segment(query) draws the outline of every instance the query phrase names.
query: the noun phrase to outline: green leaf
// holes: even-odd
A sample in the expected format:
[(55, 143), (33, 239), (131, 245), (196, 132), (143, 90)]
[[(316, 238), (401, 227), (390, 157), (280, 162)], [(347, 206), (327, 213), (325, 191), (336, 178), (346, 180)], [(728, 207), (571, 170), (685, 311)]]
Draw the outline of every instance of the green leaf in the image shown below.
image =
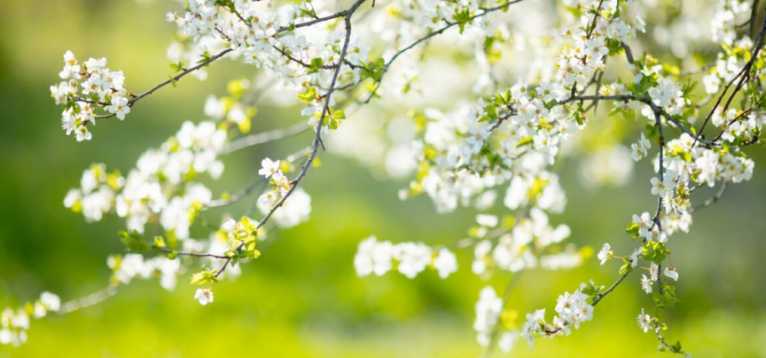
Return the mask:
[(201, 271), (193, 274), (191, 278), (191, 284), (196, 285), (204, 285), (211, 284), (217, 282), (216, 273), (210, 269), (206, 269), (208, 270)]
[(382, 58), (377, 58), (377, 59), (368, 63), (362, 67), (361, 75), (363, 79), (369, 78), (379, 83), (382, 78), (385, 71), (385, 60)]
[(520, 147), (531, 144), (534, 140), (532, 136), (526, 136), (522, 138), (521, 138), (517, 144), (517, 145), (515, 146)]
[(621, 42), (615, 39), (609, 38), (607, 38), (606, 43), (607, 47), (609, 51), (609, 55), (615, 55), (620, 53), (624, 50), (623, 49)]
[(330, 117), (329, 126), (331, 129), (337, 129), (339, 126), (342, 120), (346, 118), (345, 113), (344, 111), (339, 109), (340, 110), (332, 110), (331, 113)]
[(163, 237), (161, 236), (156, 236), (154, 237), (153, 246), (156, 248), (163, 249), (167, 247), (167, 245)]
[(456, 9), (453, 15), (453, 19), (458, 25), (460, 34), (464, 33), (465, 26), (471, 22), (472, 18), (471, 11), (467, 8)]
[(317, 91), (315, 87), (309, 85), (305, 85), (304, 91), (298, 94), (298, 99), (303, 102), (309, 104), (307, 103), (311, 103), (316, 99), (317, 95)]
[(642, 246), (641, 253), (642, 257), (649, 261), (654, 262), (658, 264), (662, 263), (665, 259), (670, 253), (670, 251), (663, 243), (656, 241), (648, 241)]
[(135, 232), (121, 231), (119, 233), (120, 240), (128, 251), (140, 252), (144, 252), (149, 250), (149, 245), (140, 234)]
[(308, 71), (308, 73), (315, 73), (322, 69), (324, 65), (324, 63), (323, 59), (319, 57), (314, 57), (316, 58), (312, 58), (309, 64)]
[(630, 272), (632, 271), (633, 267), (631, 261), (627, 260), (628, 259), (623, 259), (623, 263), (619, 269), (618, 273), (621, 275), (625, 275)]

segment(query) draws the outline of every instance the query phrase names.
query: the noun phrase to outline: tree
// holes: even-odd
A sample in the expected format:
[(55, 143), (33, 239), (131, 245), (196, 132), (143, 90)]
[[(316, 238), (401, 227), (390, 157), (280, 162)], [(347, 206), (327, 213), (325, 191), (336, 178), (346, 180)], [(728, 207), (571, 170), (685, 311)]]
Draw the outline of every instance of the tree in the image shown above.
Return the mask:
[[(182, 271), (195, 270), (189, 281), (199, 287), (194, 296), (203, 306), (214, 302), (214, 283), (239, 275), (239, 265), (257, 260), (268, 228), (295, 226), (309, 218), (312, 200), (300, 185), (317, 164), (327, 133), (364, 119), (354, 115), (374, 104), (402, 116), (409, 131), (394, 132), (403, 139), (389, 152), (390, 172), (415, 176), (400, 198), (428, 195), (439, 212), (450, 212), (463, 205), (479, 211), (468, 241), (436, 247), (416, 242), (394, 243), (371, 237), (361, 242), (353, 262), (359, 276), (382, 275), (395, 269), (410, 279), (431, 267), (444, 279), (459, 269), (453, 247), (474, 249), (473, 272), (481, 278), (505, 274), (511, 281), (500, 296), (490, 285), (479, 292), (474, 325), (478, 342), (490, 356), (495, 348), (508, 352), (520, 335), (532, 343), (535, 338), (568, 335), (593, 318), (596, 306), (635, 273), (655, 307), (637, 312), (639, 329), (656, 335), (661, 350), (684, 354), (681, 344), (667, 341), (664, 309), (676, 303), (675, 285), (680, 273), (669, 263), (671, 236), (689, 230), (694, 212), (719, 200), (727, 185), (751, 179), (755, 162), (743, 150), (759, 141), (766, 103), (762, 85), (766, 55), (761, 55), (766, 27), (759, 1), (722, 0), (715, 8), (710, 27), (717, 55), (689, 59), (687, 38), (670, 38), (674, 43), (645, 35), (645, 15), (651, 24), (663, 23), (669, 15), (648, 13), (647, 6), (626, 0), (566, 0), (554, 3), (528, 0), (422, 1), (395, 0), (386, 4), (363, 0), (337, 4), (308, 1), (287, 4), (241, 0), (191, 0), (166, 18), (177, 26), (181, 39), (168, 49), (175, 70), (171, 77), (140, 93), (127, 90), (123, 73), (108, 68), (106, 59), (78, 60), (72, 52), (65, 53), (61, 81), (50, 88), (56, 104), (62, 107), (62, 128), (78, 141), (92, 140), (95, 123), (126, 119), (135, 105), (190, 75), (205, 78), (204, 68), (225, 59), (252, 64), (281, 92), (292, 94), (303, 104), (306, 122), (250, 135), (259, 89), (248, 80), (232, 80), (224, 97), (210, 96), (204, 105), (209, 121), (183, 123), (180, 130), (157, 148), (146, 150), (126, 176), (97, 163), (84, 171), (79, 187), (68, 192), (63, 205), (92, 222), (112, 213), (126, 221), (121, 237), (127, 252), (107, 259), (113, 274), (108, 288), (85, 298), (62, 303), (49, 292), (22, 308), (3, 311), (0, 344), (24, 343), (30, 317), (42, 318), (49, 311), (69, 312), (99, 302), (136, 278), (159, 276), (162, 287), (172, 289)], [(552, 224), (547, 214), (563, 211), (567, 200), (553, 167), (577, 132), (597, 119), (632, 121), (643, 127), (629, 151), (616, 149), (586, 169), (593, 180), (620, 180), (634, 164), (648, 158), (654, 173), (650, 193), (657, 201), (656, 208), (634, 215), (625, 232), (636, 248), (620, 255), (606, 242), (596, 256), (602, 265), (618, 262), (617, 277), (608, 285), (586, 282), (559, 296), (552, 317), (542, 309), (528, 311), (522, 323), (515, 322), (518, 313), (506, 304), (512, 281), (523, 271), (533, 269), (559, 270), (579, 266), (589, 254), (568, 243), (569, 226)], [(477, 76), (459, 80), (473, 83), (473, 92), (447, 112), (389, 99), (423, 97), (413, 89), (422, 84), (428, 90), (441, 84), (421, 82), (418, 75), (426, 70), (427, 45), (449, 35), (456, 48), (436, 56), (460, 66), (469, 61)], [(278, 160), (265, 158), (252, 184), (236, 193), (214, 195), (199, 178), (219, 179), (224, 169), (219, 157), (246, 148), (288, 137), (313, 130), (312, 142), (294, 154)], [(257, 192), (260, 218), (225, 216), (208, 241), (191, 238), (189, 231), (202, 211), (229, 205)], [(505, 57), (509, 45), (525, 46), (518, 54), (531, 63), (515, 71)], [(537, 15), (548, 33), (524, 33), (520, 17)], [(487, 214), (504, 189), (505, 217)], [(700, 199), (694, 193), (703, 187), (719, 188), (713, 197)], [(473, 59), (455, 56), (467, 48)]]

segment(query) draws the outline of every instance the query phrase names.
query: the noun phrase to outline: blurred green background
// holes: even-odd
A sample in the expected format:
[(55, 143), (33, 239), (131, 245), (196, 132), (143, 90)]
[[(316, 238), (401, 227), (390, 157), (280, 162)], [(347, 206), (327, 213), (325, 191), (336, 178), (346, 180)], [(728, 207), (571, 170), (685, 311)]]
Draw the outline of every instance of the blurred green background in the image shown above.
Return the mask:
[[(405, 183), (386, 180), (349, 160), (323, 154), (323, 168), (312, 171), (305, 184), (313, 200), (312, 220), (296, 228), (272, 233), (274, 238), (258, 261), (245, 266), (242, 278), (217, 285), (215, 304), (203, 308), (192, 299), (193, 290), (184, 279), (174, 293), (161, 289), (156, 281), (135, 281), (108, 302), (68, 315), (33, 321), (29, 343), (19, 348), (0, 347), (0, 357), (133, 357), (253, 356), (266, 357), (470, 357), (480, 355), (472, 332), (473, 306), (482, 282), (469, 273), (471, 255), (460, 253), (462, 272), (442, 282), (432, 272), (410, 281), (395, 273), (381, 278), (356, 278), (352, 262), (357, 243), (371, 233), (390, 241), (418, 240), (446, 244), (462, 237), (472, 220), (472, 212), (436, 215), (428, 199), (400, 202), (395, 193)], [(183, 120), (202, 120), (202, 104), (207, 93), (222, 93), (225, 82), (247, 72), (230, 65), (213, 67), (208, 82), (189, 79), (144, 101), (123, 123), (99, 122), (93, 141), (79, 144), (60, 130), (59, 112), (49, 97), (48, 86), (56, 80), (63, 51), (71, 48), (80, 58), (107, 56), (111, 68), (124, 69), (130, 89), (144, 89), (171, 73), (164, 55), (174, 29), (163, 21), (164, 2), (143, 6), (133, 1), (75, 0), (3, 0), (0, 45), (0, 308), (33, 299), (44, 289), (59, 293), (64, 300), (100, 289), (108, 280), (105, 256), (123, 250), (115, 234), (122, 226), (114, 217), (92, 225), (62, 207), (65, 192), (78, 183), (82, 170), (95, 161), (126, 172), (145, 148), (156, 145), (175, 132)], [(754, 181), (732, 187), (718, 205), (697, 214), (692, 233), (672, 241), (673, 263), (679, 268), (681, 305), (671, 310), (671, 339), (679, 338), (696, 357), (766, 357), (766, 280), (763, 266), (766, 226), (766, 178), (758, 165)], [(595, 310), (596, 319), (570, 337), (538, 341), (533, 351), (520, 341), (512, 354), (520, 356), (573, 357), (658, 357), (654, 337), (641, 333), (634, 320), (640, 307), (650, 307), (649, 299), (639, 291), (635, 276)], [(630, 244), (621, 232), (630, 215), (655, 205), (649, 197), (646, 161), (627, 187), (584, 190), (577, 178), (577, 163), (569, 160), (559, 169), (570, 199), (566, 214), (553, 220), (570, 224), (576, 244), (597, 248), (607, 239), (625, 252)], [(583, 267), (566, 273), (532, 272), (521, 276), (510, 303), (522, 312), (542, 306), (551, 308), (557, 294), (591, 277), (605, 284), (615, 278), (613, 270), (601, 270), (592, 258)], [(305, 135), (277, 147), (260, 147), (226, 158), (227, 170), (218, 189), (245, 187), (265, 153), (289, 153), (308, 139)], [(297, 111), (262, 107), (254, 130), (272, 128), (297, 117)], [(751, 149), (757, 159), (766, 160), (762, 145)], [(211, 212), (209, 221), (217, 223), (222, 212)], [(248, 202), (232, 210), (242, 212), (253, 204)], [(493, 283), (500, 291), (504, 277)]]

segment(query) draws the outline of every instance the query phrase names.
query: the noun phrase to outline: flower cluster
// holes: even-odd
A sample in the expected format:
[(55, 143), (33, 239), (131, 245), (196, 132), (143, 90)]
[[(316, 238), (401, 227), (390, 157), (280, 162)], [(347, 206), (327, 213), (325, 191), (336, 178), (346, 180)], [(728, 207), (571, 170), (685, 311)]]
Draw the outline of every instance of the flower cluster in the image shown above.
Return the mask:
[[(657, 85), (649, 89), (648, 93), (654, 105), (664, 108), (669, 114), (674, 115), (679, 114), (686, 104), (681, 89), (672, 79), (666, 78), (662, 78)], [(659, 71), (659, 66), (655, 66), (649, 71)]]
[(113, 271), (112, 284), (128, 284), (135, 278), (147, 279), (159, 276), (160, 285), (167, 290), (173, 290), (176, 285), (177, 279), (180, 269), (180, 263), (178, 259), (171, 259), (161, 256), (145, 259), (143, 255), (139, 254), (127, 254), (122, 256), (118, 255), (109, 256), (107, 260), (107, 266)]
[(712, 20), (712, 34), (713, 41), (730, 45), (737, 39), (736, 26), (747, 22), (751, 14), (751, 3), (739, 0), (719, 0), (718, 8)]
[[(261, 254), (257, 246), (258, 241), (265, 239), (266, 233), (259, 222), (247, 216), (243, 216), (238, 220), (230, 218), (225, 219), (219, 229), (211, 235), (208, 245), (192, 240), (185, 240), (186, 255), (209, 258), (207, 267), (193, 274), (191, 278), (191, 284), (201, 286), (209, 286), (218, 281), (220, 277), (236, 277), (241, 274), (239, 263), (259, 258)], [(195, 291), (194, 298), (203, 306), (212, 303), (214, 295), (211, 287), (200, 287)], [(215, 267), (216, 261), (225, 260), (221, 266)]]
[(273, 211), (272, 215), (277, 225), (284, 228), (295, 226), (308, 219), (311, 211), (311, 197), (300, 187), (293, 188), (293, 183), (284, 172), (289, 172), (293, 167), (290, 160), (280, 161), (266, 158), (262, 160), (258, 174), (269, 180), (270, 186), (270, 190), (265, 191), (257, 200), (257, 207), (265, 216)]
[(714, 112), (711, 118), (711, 124), (721, 129), (720, 138), (724, 141), (734, 144), (748, 143), (752, 142), (758, 138), (761, 132), (762, 127), (766, 124), (766, 117), (763, 113), (745, 112), (732, 108), (727, 111), (723, 114), (719, 111)]
[[(259, 227), (259, 222), (246, 216), (244, 216), (237, 220), (229, 218), (224, 221), (212, 240), (216, 239), (229, 248), (220, 253), (227, 256), (233, 256), (237, 254), (237, 250), (241, 247), (249, 258), (256, 258), (260, 256), (260, 252), (257, 248), (257, 240), (263, 240), (266, 234), (264, 230)], [(216, 247), (215, 242), (210, 247)], [(216, 253), (215, 249), (210, 253)]]
[(558, 297), (555, 308), (556, 315), (551, 322), (546, 322), (544, 309), (537, 310), (527, 315), (526, 320), (521, 330), (521, 336), (525, 337), (531, 344), (536, 336), (544, 336), (569, 335), (574, 330), (579, 328), (582, 323), (589, 321), (593, 318), (593, 312), (594, 308), (590, 301), (590, 297), (584, 293), (585, 285), (572, 293), (566, 292)]
[(81, 185), (79, 189), (71, 189), (67, 194), (64, 200), (64, 206), (75, 212), (82, 212), (86, 220), (90, 222), (95, 221), (100, 221), (104, 214), (112, 210), (116, 191), (121, 189), (124, 185), (124, 178), (116, 171), (108, 173), (105, 164), (94, 164), (88, 169), (84, 171), (81, 180)]
[(50, 92), (56, 104), (64, 107), (62, 114), (62, 127), (67, 135), (75, 135), (77, 141), (89, 140), (93, 137), (89, 130), (88, 126), (95, 125), (97, 118), (103, 116), (97, 112), (100, 110), (121, 120), (130, 112), (130, 105), (129, 95), (124, 86), (125, 75), (120, 71), (113, 71), (108, 68), (106, 58), (95, 59), (91, 58), (80, 64), (71, 51), (67, 51), (64, 55), (64, 67), (59, 74), (62, 81), (50, 87)]
[[(286, 228), (295, 226), (309, 219), (311, 211), (311, 198), (307, 192), (301, 188), (296, 188), (284, 201), (278, 209), (274, 211), (273, 216), (276, 225)], [(277, 191), (267, 191), (258, 198), (257, 205), (259, 210), (264, 214), (269, 213), (282, 198)]]
[(581, 89), (586, 87), (596, 73), (605, 69), (607, 56), (616, 51), (633, 36), (633, 31), (630, 26), (620, 18), (620, 2), (616, 0), (604, 1), (576, 0), (564, 2), (586, 15), (577, 17), (573, 27), (566, 30), (565, 34), (569, 47), (564, 49), (558, 64), (556, 78), (562, 79), (564, 87)]
[(290, 190), (291, 184), (289, 178), (284, 174), (281, 161), (277, 160), (276, 161), (266, 158), (261, 161), (261, 167), (258, 172), (258, 174), (269, 180), (271, 185), (276, 189), (275, 191), (282, 195), (286, 194)]
[(476, 314), (473, 327), (477, 334), (477, 341), (482, 346), (488, 346), (493, 332), (502, 312), (503, 306), (503, 301), (496, 293), (492, 287), (485, 287), (480, 292), (479, 298), (475, 306)]
[(502, 352), (509, 352), (513, 347), (520, 334), (519, 330), (508, 328), (515, 327), (517, 315), (516, 311), (510, 310), (505, 307), (503, 300), (499, 297), (491, 286), (487, 286), (482, 289), (478, 300), (475, 306), (476, 316), (474, 322), (474, 329), (477, 335), (477, 340), (480, 346), (487, 347), (492, 346), (494, 339)]
[[(166, 18), (178, 26), (179, 33), (186, 41), (174, 44), (170, 53), (181, 70), (189, 64), (203, 62), (215, 55), (231, 49), (232, 55), (246, 63), (254, 64), (285, 81), (283, 87), (294, 92), (306, 106), (303, 112), (311, 123), (316, 123), (324, 114), (324, 99), (318, 91), (323, 88), (329, 88), (332, 81), (328, 70), (335, 69), (340, 58), (344, 38), (341, 25), (334, 31), (311, 33), (308, 27), (293, 27), (292, 25), (318, 18), (317, 10), (311, 3), (283, 4), (274, 9), (270, 2), (234, 1), (221, 2), (209, 0), (196, 0), (188, 3), (181, 12), (169, 13)], [(367, 50), (351, 44), (343, 61), (356, 65), (339, 68), (339, 77), (348, 83), (361, 77), (361, 62), (367, 60)], [(324, 124), (336, 128), (343, 115), (342, 110), (336, 110)], [(233, 108), (234, 119), (242, 113)]]
[(180, 238), (188, 238), (189, 229), (196, 214), (212, 201), (212, 194), (208, 188), (202, 184), (194, 181), (195, 177), (201, 174), (207, 174), (217, 179), (223, 171), (223, 164), (217, 157), (226, 142), (226, 132), (217, 128), (213, 122), (203, 122), (196, 124), (185, 121), (178, 133), (169, 139), (158, 149), (150, 149), (139, 158), (135, 169), (131, 170), (125, 179), (117, 172), (107, 173), (104, 164), (96, 164), (84, 172), (81, 182), (81, 188), (70, 190), (64, 201), (65, 206), (76, 212), (82, 211), (88, 221), (99, 221), (105, 213), (113, 212), (118, 216), (125, 219), (127, 230), (143, 233), (145, 225), (151, 221), (158, 221), (164, 229)]
[[(642, 274), (641, 279), (641, 286), (643, 291), (648, 294), (652, 293), (655, 285), (660, 279), (660, 266), (656, 263), (652, 262), (649, 267), (647, 274)], [(665, 267), (662, 273), (665, 276), (673, 280), (674, 281), (678, 281), (679, 275), (675, 269), (667, 267)]]
[(494, 269), (515, 272), (541, 267), (550, 270), (566, 269), (578, 266), (582, 261), (582, 254), (574, 251), (570, 247), (562, 251), (558, 250), (561, 243), (571, 234), (568, 226), (562, 225), (551, 227), (545, 212), (537, 208), (532, 208), (528, 218), (517, 219), (509, 217), (505, 220), (502, 226), (496, 228), (498, 219), (491, 221), (481, 220), (482, 216), (477, 217), (479, 226), (472, 229), (469, 233), (473, 238), (479, 240), (474, 249), (474, 260), (472, 266), (472, 271), (479, 276), (486, 277), (490, 275)]
[(634, 161), (639, 161), (647, 156), (651, 148), (651, 144), (644, 134), (642, 132), (640, 138), (636, 143), (631, 144), (631, 156)]
[(354, 266), (359, 276), (367, 276), (371, 274), (381, 276), (393, 269), (395, 264), (398, 271), (408, 278), (413, 278), (430, 266), (436, 270), (441, 278), (446, 278), (457, 270), (457, 260), (454, 254), (446, 248), (434, 249), (422, 243), (407, 242), (396, 244), (386, 241), (379, 241), (372, 235), (360, 243), (354, 259)]
[(34, 302), (25, 304), (23, 307), (18, 309), (6, 308), (0, 313), (0, 345), (12, 345), (17, 346), (26, 342), (27, 338), (27, 331), (30, 326), (30, 321), (32, 318), (39, 319), (44, 317), (50, 312), (58, 312), (61, 308), (61, 302), (58, 296), (49, 292), (43, 292), (39, 298)]

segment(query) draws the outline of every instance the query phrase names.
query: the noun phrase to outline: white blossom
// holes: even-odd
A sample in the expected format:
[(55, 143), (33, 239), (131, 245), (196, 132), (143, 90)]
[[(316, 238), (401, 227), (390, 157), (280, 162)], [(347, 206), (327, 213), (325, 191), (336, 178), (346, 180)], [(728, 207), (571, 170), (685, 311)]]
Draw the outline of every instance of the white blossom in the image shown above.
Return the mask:
[(651, 148), (651, 144), (642, 132), (641, 136), (638, 142), (631, 144), (631, 155), (634, 161), (639, 161), (643, 158), (648, 154), (648, 150)]
[(612, 249), (611, 251), (611, 246), (609, 243), (605, 243), (599, 251), (597, 255), (600, 264), (603, 265), (606, 263), (613, 254)]
[(685, 103), (683, 98), (683, 94), (680, 88), (673, 80), (667, 78), (663, 78), (656, 87), (649, 88), (649, 94), (654, 104), (660, 107), (665, 108), (668, 113), (673, 114), (679, 114)]
[(439, 250), (437, 255), (433, 262), (436, 269), (437, 269), (438, 273), (441, 278), (446, 278), (453, 273), (457, 271), (457, 259), (453, 253), (446, 249), (443, 248)]
[(670, 278), (675, 281), (678, 281), (679, 275), (675, 268), (665, 267), (663, 271), (663, 275)]
[(645, 313), (644, 309), (642, 308), (640, 313), (637, 318), (638, 323), (641, 330), (645, 333), (649, 332), (652, 328), (652, 317)]
[(495, 326), (496, 325), (503, 307), (503, 303), (500, 297), (499, 298), (492, 287), (484, 287), (481, 291), (475, 306), (476, 315), (473, 326), (475, 331), (476, 331), (478, 343), (482, 346), (487, 346), (490, 342), (490, 337)]
[(644, 292), (648, 294), (652, 293), (653, 289), (653, 282), (650, 278), (650, 277), (646, 275), (642, 275), (641, 278), (641, 287)]
[(214, 302), (214, 296), (213, 291), (207, 288), (198, 288), (195, 292), (194, 297), (198, 302), (200, 305), (204, 306)]
[(380, 276), (389, 271), (392, 267), (393, 251), (393, 247), (389, 241), (378, 242), (374, 235), (360, 243), (354, 259), (354, 264), (356, 271), (359, 276), (365, 276), (373, 274)]

